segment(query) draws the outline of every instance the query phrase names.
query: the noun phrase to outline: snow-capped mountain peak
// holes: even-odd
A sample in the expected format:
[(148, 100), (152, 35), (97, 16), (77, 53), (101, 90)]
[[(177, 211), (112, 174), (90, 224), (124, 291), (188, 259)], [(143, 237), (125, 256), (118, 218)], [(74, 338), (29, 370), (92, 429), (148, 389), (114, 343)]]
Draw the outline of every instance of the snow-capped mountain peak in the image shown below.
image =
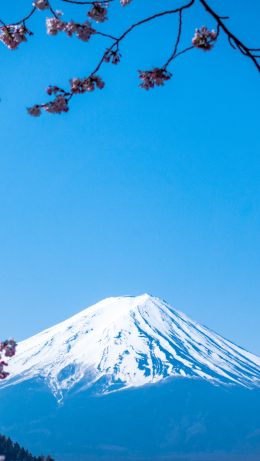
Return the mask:
[(159, 381), (169, 377), (199, 378), (220, 384), (233, 384), (254, 387), (260, 385), (260, 358), (235, 345), (203, 326), (190, 319), (184, 314), (172, 308), (167, 302), (147, 294), (135, 297), (129, 296), (107, 298), (75, 315), (67, 320), (19, 343), (17, 354), (10, 363), (10, 378), (1, 386), (7, 386), (31, 379), (43, 379), (58, 399), (76, 385), (82, 389), (102, 383), (102, 392), (110, 392), (117, 389), (138, 386)]

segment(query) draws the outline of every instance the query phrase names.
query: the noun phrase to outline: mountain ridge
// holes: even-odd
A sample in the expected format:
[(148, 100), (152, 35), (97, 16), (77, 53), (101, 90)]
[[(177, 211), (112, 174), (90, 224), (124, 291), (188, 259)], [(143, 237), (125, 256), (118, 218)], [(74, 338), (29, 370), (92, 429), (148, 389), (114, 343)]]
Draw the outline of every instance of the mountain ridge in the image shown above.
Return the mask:
[(124, 296), (107, 298), (87, 308), (67, 319), (19, 343), (17, 356), (10, 363), (10, 378), (1, 387), (10, 386), (34, 378), (43, 380), (58, 400), (62, 401), (65, 394), (77, 386), (83, 390), (100, 384), (98, 393), (107, 393), (123, 389), (151, 384), (172, 377), (181, 377), (205, 380), (218, 385), (239, 385), (250, 388), (260, 387), (260, 358), (219, 335), (212, 330), (196, 322), (161, 299), (146, 293), (139, 296)]

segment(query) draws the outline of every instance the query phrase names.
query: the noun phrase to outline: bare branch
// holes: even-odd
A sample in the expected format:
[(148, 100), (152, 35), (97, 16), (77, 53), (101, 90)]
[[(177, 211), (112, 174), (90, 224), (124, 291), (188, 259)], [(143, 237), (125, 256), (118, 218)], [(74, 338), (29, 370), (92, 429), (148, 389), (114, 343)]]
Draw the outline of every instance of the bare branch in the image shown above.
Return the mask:
[(164, 69), (168, 69), (167, 68), (170, 63), (175, 57), (177, 52), (181, 37), (182, 31), (182, 10), (180, 10), (179, 13), (179, 18), (178, 31), (176, 40), (173, 52), (172, 54), (167, 61), (163, 67)]
[(234, 49), (234, 45), (238, 48), (241, 53), (246, 56), (252, 61), (259, 72), (260, 72), (260, 65), (258, 61), (257, 62), (258, 57), (253, 54), (252, 51), (256, 51), (255, 50), (248, 47), (237, 38), (227, 27), (224, 23), (223, 21), (223, 17), (219, 16), (209, 5), (205, 0), (199, 0), (202, 5), (203, 5), (205, 9), (217, 22), (219, 26), (224, 32), (227, 36), (230, 44)]
[[(115, 41), (108, 49), (107, 51), (109, 52), (113, 50), (116, 46), (118, 48), (120, 42), (130, 33), (136, 28), (144, 24), (166, 15), (175, 14), (182, 12), (185, 9), (189, 8), (194, 4), (195, 0), (191, 0), (190, 2), (183, 6), (176, 9), (164, 11), (159, 13), (157, 13), (144, 19), (139, 21), (132, 25), (117, 39)], [(91, 74), (92, 75), (98, 72), (104, 60), (104, 53), (101, 59), (94, 70)], [(182, 16), (180, 16), (180, 23), (182, 20)], [(178, 38), (178, 42), (177, 45), (178, 47), (179, 40)], [(181, 30), (178, 31), (181, 33)]]

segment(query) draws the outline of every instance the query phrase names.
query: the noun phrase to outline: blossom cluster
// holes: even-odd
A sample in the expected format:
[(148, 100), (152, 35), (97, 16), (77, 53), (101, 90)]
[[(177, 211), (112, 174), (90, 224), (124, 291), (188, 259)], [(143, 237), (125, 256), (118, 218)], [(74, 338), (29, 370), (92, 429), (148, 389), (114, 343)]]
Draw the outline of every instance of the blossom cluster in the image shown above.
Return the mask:
[(68, 104), (68, 100), (64, 95), (60, 94), (58, 94), (53, 101), (51, 101), (43, 105), (44, 110), (50, 113), (57, 114), (59, 114), (63, 112), (68, 112), (69, 109)]
[(36, 104), (35, 105), (29, 108), (27, 108), (27, 110), (28, 114), (32, 116), (37, 117), (41, 115), (41, 106)]
[(47, 103), (41, 104), (35, 104), (34, 106), (27, 108), (27, 112), (32, 116), (37, 117), (41, 115), (43, 110), (50, 113), (56, 114), (60, 114), (69, 111), (69, 101), (74, 94), (80, 94), (93, 91), (97, 88), (99, 89), (103, 89), (105, 85), (104, 81), (97, 75), (93, 74), (88, 77), (80, 79), (81, 78), (74, 78), (70, 80), (70, 90), (71, 91), (67, 92), (57, 86), (49, 86), (46, 90), (47, 94), (55, 96), (54, 100)]
[(98, 2), (95, 2), (93, 5), (92, 9), (88, 12), (88, 16), (92, 19), (98, 23), (101, 23), (107, 20), (108, 19), (107, 15), (107, 11), (108, 11), (106, 7), (102, 6), (102, 4)]
[(88, 76), (90, 77), (79, 79), (81, 78), (74, 78), (70, 80), (71, 90), (72, 94), (80, 94), (93, 91), (97, 88), (99, 89), (103, 89), (105, 85), (104, 81), (99, 77), (100, 76), (95, 75)]
[(118, 49), (114, 50), (109, 49), (105, 52), (103, 60), (106, 62), (110, 62), (115, 65), (119, 63), (121, 58), (121, 54), (119, 53)]
[(33, 7), (34, 5), (37, 9), (41, 10), (44, 10), (49, 8), (49, 1), (47, 0), (35, 0), (37, 1), (33, 2)]
[(172, 74), (165, 69), (163, 68), (155, 68), (150, 71), (139, 71), (139, 78), (143, 81), (140, 85), (140, 87), (145, 89), (148, 90), (155, 87), (156, 86), (160, 86), (164, 85), (164, 82), (170, 80)]
[(68, 104), (68, 98), (61, 94), (57, 94), (59, 95), (56, 95), (54, 100), (44, 104), (40, 105), (37, 104), (29, 108), (27, 108), (27, 112), (32, 116), (37, 117), (41, 115), (43, 109), (47, 112), (54, 114), (60, 114), (64, 112), (68, 112), (69, 109)]
[(210, 31), (206, 26), (202, 26), (200, 29), (196, 29), (194, 35), (192, 39), (192, 43), (194, 47), (199, 48), (205, 51), (207, 51), (211, 50), (213, 46), (213, 42), (217, 39), (217, 35), (216, 31), (212, 30)]
[(83, 41), (87, 42), (92, 35), (96, 33), (95, 29), (93, 29), (91, 23), (88, 21), (84, 21), (86, 22), (80, 24), (75, 22), (72, 20), (68, 22), (62, 21), (59, 14), (57, 17), (47, 18), (46, 21), (47, 33), (53, 36), (58, 34), (58, 32), (65, 32), (70, 38), (74, 34)]
[(57, 86), (53, 85), (49, 85), (46, 90), (46, 92), (49, 96), (50, 95), (65, 94), (65, 91), (61, 88)]
[(0, 343), (0, 379), (4, 379), (10, 374), (3, 369), (7, 366), (8, 366), (7, 362), (1, 359), (2, 354), (6, 357), (10, 358), (11, 357), (15, 355), (16, 351), (16, 342), (12, 339), (11, 339), (1, 342)]
[(15, 25), (10, 24), (12, 25), (7, 25), (0, 27), (0, 41), (2, 41), (9, 49), (13, 50), (17, 48), (22, 42), (26, 42), (27, 40), (26, 34), (27, 35), (32, 35), (32, 32), (31, 32), (27, 29), (25, 25), (21, 24)]
[(121, 5), (124, 6), (128, 5), (132, 0), (120, 0)]
[(47, 103), (41, 104), (36, 104), (28, 109), (27, 107), (27, 111), (31, 116), (37, 117), (41, 115), (42, 109), (50, 113), (56, 114), (60, 114), (64, 112), (68, 112), (69, 109), (68, 104), (70, 93), (66, 92), (58, 86), (48, 86), (46, 90), (46, 94), (55, 96), (54, 100)]

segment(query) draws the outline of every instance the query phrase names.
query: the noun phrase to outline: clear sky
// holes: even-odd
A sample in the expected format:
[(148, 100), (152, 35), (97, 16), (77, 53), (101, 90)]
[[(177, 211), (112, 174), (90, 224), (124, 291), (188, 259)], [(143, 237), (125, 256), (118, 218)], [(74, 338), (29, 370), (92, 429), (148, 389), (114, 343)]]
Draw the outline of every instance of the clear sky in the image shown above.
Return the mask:
[[(148, 292), (162, 297), (187, 314), (255, 353), (260, 354), (260, 186), (259, 75), (251, 63), (229, 47), (222, 39), (210, 54), (195, 50), (188, 56), (179, 59), (171, 69), (174, 75), (164, 88), (146, 92), (138, 87), (136, 69), (146, 69), (162, 64), (171, 52), (175, 30), (175, 18), (165, 18), (144, 27), (129, 37), (122, 46), (123, 62), (117, 67), (106, 65), (100, 74), (106, 82), (105, 90), (75, 98), (71, 105), (71, 113), (61, 116), (45, 115), (38, 119), (28, 117), (24, 107), (46, 100), (44, 90), (48, 84), (65, 84), (69, 77), (89, 74), (102, 50), (109, 43), (96, 36), (87, 44), (73, 38), (45, 36), (44, 13), (40, 13), (28, 24), (36, 34), (16, 51), (10, 52), (1, 44), (0, 107), (1, 124), (0, 183), (0, 237), (1, 241), (0, 278), (1, 337), (12, 335), (20, 340), (72, 315), (88, 305), (108, 296)], [(259, 23), (260, 6), (258, 0), (245, 1), (218, 2), (220, 13), (233, 15), (228, 25), (252, 46), (260, 46)], [(101, 30), (119, 33), (134, 20), (158, 10), (162, 1), (134, 0), (132, 5), (123, 9), (115, 7), (114, 21), (100, 26)], [(30, 9), (30, 1), (1, 1), (1, 17), (8, 22), (16, 21)], [(197, 7), (196, 14), (188, 14), (185, 23), (184, 40), (187, 45), (195, 27), (204, 23), (212, 28), (213, 22)], [(63, 7), (67, 18), (85, 18), (86, 7)], [(172, 6), (172, 1), (166, 0), (165, 7)]]

